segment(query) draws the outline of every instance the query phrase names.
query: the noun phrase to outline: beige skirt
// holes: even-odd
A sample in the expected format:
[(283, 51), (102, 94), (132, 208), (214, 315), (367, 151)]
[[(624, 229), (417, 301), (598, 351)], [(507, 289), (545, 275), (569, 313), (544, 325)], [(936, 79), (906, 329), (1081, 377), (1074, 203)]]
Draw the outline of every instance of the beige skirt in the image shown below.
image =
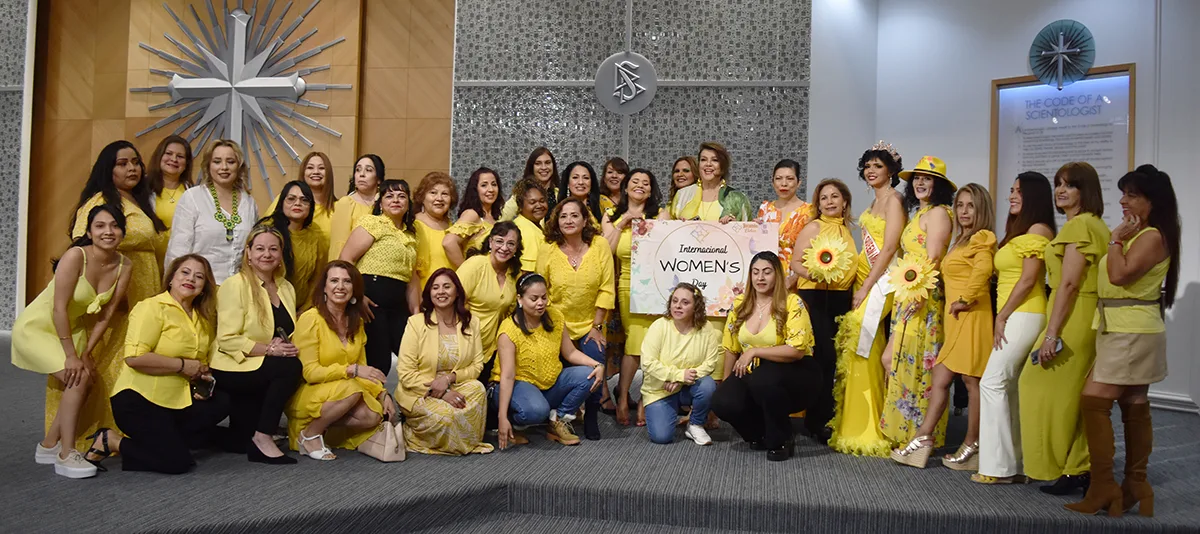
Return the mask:
[(1099, 383), (1115, 385), (1146, 385), (1162, 381), (1167, 375), (1166, 339), (1165, 332), (1149, 334), (1109, 332), (1095, 336), (1097, 353), (1092, 373), (1092, 380)]

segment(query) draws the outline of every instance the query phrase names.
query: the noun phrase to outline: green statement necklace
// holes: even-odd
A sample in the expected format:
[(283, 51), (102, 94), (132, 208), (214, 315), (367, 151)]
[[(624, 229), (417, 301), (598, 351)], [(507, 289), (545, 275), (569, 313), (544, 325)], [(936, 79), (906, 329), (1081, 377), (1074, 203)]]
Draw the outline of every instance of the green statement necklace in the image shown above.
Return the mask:
[(214, 185), (210, 183), (208, 187), (216, 207), (214, 214), (214, 219), (221, 223), (226, 228), (226, 242), (232, 242), (234, 238), (234, 229), (236, 225), (240, 224), (242, 220), (238, 212), (238, 206), (240, 194), (235, 191), (232, 201), (232, 218), (226, 217), (221, 209), (217, 192)]

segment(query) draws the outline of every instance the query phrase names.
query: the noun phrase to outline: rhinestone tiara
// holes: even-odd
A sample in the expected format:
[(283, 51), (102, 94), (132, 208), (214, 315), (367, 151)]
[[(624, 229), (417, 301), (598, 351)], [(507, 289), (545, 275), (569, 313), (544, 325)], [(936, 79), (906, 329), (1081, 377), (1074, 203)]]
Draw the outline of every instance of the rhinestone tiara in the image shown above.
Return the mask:
[(889, 153), (895, 161), (900, 161), (901, 157), (899, 154), (890, 143), (887, 143), (883, 140), (879, 140), (876, 144), (872, 146), (870, 150), (877, 151), (885, 151)]

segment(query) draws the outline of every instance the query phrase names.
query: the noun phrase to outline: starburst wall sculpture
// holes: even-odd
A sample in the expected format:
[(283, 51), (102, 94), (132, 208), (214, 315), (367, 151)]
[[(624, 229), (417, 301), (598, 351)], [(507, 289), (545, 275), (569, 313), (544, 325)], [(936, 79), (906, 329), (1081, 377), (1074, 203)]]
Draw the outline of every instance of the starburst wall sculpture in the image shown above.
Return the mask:
[(343, 36), (293, 56), (294, 52), (318, 31), (313, 28), (285, 46), (286, 41), (320, 2), (315, 0), (281, 32), (276, 34), (294, 3), (289, 0), (272, 20), (276, 0), (268, 0), (264, 10), (258, 11), (259, 1), (245, 2), (238, 0), (231, 12), (228, 0), (221, 0), (222, 19), (218, 19), (212, 0), (206, 0), (209, 23), (204, 23), (194, 5), (189, 9), (203, 40), (167, 5), (162, 5), (186, 37), (187, 44), (167, 34), (163, 35), (187, 58), (182, 58), (142, 43), (140, 47), (175, 65), (178, 70), (150, 69), (151, 74), (171, 79), (165, 86), (131, 88), (133, 93), (166, 93), (170, 99), (149, 109), (182, 108), (139, 133), (137, 137), (180, 121), (173, 133), (184, 136), (197, 147), (202, 147), (211, 139), (227, 138), (238, 142), (257, 163), (261, 178), (271, 194), (263, 151), (267, 152), (282, 174), (286, 174), (274, 144), (299, 164), (301, 157), (284, 136), (285, 132), (311, 149), (313, 143), (284, 119), (291, 119), (306, 126), (340, 138), (340, 133), (295, 110), (292, 105), (324, 109), (329, 105), (304, 99), (305, 92), (352, 88), (350, 84), (309, 84), (303, 77), (331, 68), (329, 64), (306, 68), (294, 68), (299, 64), (344, 41)]

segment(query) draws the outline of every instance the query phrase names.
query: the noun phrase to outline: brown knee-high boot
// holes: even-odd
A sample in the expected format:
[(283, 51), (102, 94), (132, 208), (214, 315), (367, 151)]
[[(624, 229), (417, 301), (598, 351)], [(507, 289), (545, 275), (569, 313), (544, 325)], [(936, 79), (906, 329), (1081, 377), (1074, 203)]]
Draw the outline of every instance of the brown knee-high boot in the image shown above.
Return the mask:
[(1065, 509), (1088, 514), (1094, 514), (1106, 509), (1109, 516), (1120, 517), (1123, 511), (1121, 487), (1116, 484), (1113, 471), (1114, 455), (1114, 434), (1110, 417), (1113, 400), (1082, 395), (1080, 407), (1091, 460), (1091, 483), (1083, 501), (1078, 503), (1065, 505)]
[(1153, 491), (1147, 479), (1147, 466), (1153, 443), (1153, 433), (1149, 403), (1134, 403), (1120, 402), (1125, 432), (1126, 455), (1124, 480), (1122, 484), (1123, 502), (1126, 512), (1139, 504), (1139, 515), (1153, 517)]

